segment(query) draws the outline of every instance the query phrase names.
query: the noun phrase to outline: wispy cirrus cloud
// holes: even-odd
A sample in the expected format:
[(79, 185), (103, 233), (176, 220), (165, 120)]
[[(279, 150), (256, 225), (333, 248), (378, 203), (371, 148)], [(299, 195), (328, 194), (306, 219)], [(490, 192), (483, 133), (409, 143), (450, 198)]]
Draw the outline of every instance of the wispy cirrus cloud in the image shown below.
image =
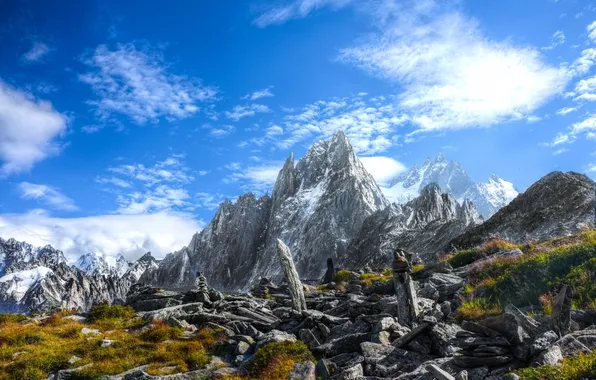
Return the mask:
[(108, 168), (109, 175), (97, 178), (97, 182), (109, 187), (108, 190), (115, 194), (118, 207), (115, 213), (122, 214), (147, 214), (159, 212), (185, 212), (193, 210), (195, 207), (185, 186), (194, 180), (189, 168), (177, 157), (171, 156), (150, 166), (142, 164), (126, 164)]
[(13, 88), (0, 80), (0, 160), (2, 164), (0, 168), (0, 177), (29, 170), (37, 163), (50, 156), (57, 154), (60, 150), (60, 145), (56, 140), (66, 132), (68, 118), (54, 109), (50, 102), (36, 99), (32, 94)]
[(21, 198), (26, 199), (35, 200), (51, 207), (54, 209), (68, 211), (76, 211), (78, 208), (73, 200), (62, 193), (59, 189), (43, 184), (36, 184), (28, 182), (21, 182), (18, 187), (21, 194)]
[(87, 102), (94, 107), (100, 119), (106, 120), (113, 114), (127, 115), (135, 124), (144, 124), (148, 122), (156, 122), (162, 118), (171, 120), (188, 118), (200, 111), (199, 103), (216, 100), (217, 88), (203, 85), (200, 79), (194, 79), (171, 73), (167, 64), (160, 53), (140, 50), (133, 44), (121, 44), (112, 50), (105, 45), (100, 45), (91, 53), (84, 56), (83, 61), (90, 69), (88, 73), (79, 74), (79, 80), (90, 86), (97, 98)]
[(335, 98), (328, 100), (322, 100), (312, 103), (285, 115), (265, 130), (265, 135), (261, 138), (254, 138), (246, 143), (260, 146), (266, 144), (271, 144), (281, 149), (286, 149), (298, 143), (308, 143), (329, 137), (339, 130), (343, 130), (350, 140), (356, 152), (362, 155), (373, 155), (385, 151), (397, 142), (397, 129), (408, 121), (408, 117), (398, 110), (393, 98), (379, 97), (365, 98), (361, 96)]
[(483, 35), (476, 21), (453, 9), (445, 8), (437, 2), (429, 0), (415, 1), (387, 1), (370, 11), (381, 31), (366, 41), (342, 50), (339, 59), (348, 64), (354, 65), (372, 74), (394, 81), (402, 86), (403, 91), (398, 97), (398, 104), (411, 118), (412, 122), (423, 131), (441, 130), (494, 125), (498, 123), (525, 118), (554, 96), (563, 91), (568, 80), (566, 69), (551, 66), (544, 61), (536, 49), (503, 41), (492, 41)]
[(270, 91), (273, 87), (271, 86), (264, 89), (259, 90), (252, 93), (247, 94), (240, 99), (244, 99), (251, 100), (253, 101), (262, 98), (268, 97), (272, 97), (275, 95)]
[(269, 161), (267, 162), (263, 162), (258, 165), (248, 166), (236, 162), (226, 165), (225, 167), (230, 173), (223, 179), (224, 183), (238, 183), (242, 189), (246, 191), (250, 191), (258, 193), (262, 193), (272, 188), (283, 165), (283, 162), (279, 161)]
[(32, 45), (31, 49), (24, 54), (21, 58), (23, 62), (28, 63), (36, 63), (41, 62), (46, 55), (53, 50), (46, 44), (41, 42), (34, 41)]
[(339, 9), (345, 7), (354, 1), (352, 0), (292, 0), (280, 5), (268, 5), (263, 7), (263, 11), (253, 22), (256, 26), (263, 28), (272, 25), (278, 25), (283, 24), (294, 19), (301, 19), (306, 17), (311, 13), (322, 8), (327, 7), (334, 9)]
[(244, 105), (246, 106), (240, 105), (236, 106), (231, 110), (225, 112), (226, 117), (232, 120), (237, 121), (245, 117), (253, 116), (258, 113), (266, 113), (271, 112), (270, 108), (265, 105), (259, 104)]
[(564, 44), (566, 39), (565, 35), (562, 31), (558, 30), (553, 35), (551, 39), (551, 44), (547, 46), (540, 48), (543, 50), (551, 50), (560, 45)]

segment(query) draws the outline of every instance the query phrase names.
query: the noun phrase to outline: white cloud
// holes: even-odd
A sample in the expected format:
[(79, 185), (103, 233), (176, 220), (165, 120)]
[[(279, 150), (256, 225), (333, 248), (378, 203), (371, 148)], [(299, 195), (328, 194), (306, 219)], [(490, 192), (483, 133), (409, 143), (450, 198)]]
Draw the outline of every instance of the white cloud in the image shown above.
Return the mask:
[(354, 0), (293, 0), (283, 5), (270, 6), (259, 16), (254, 20), (254, 24), (262, 28), (272, 25), (277, 25), (285, 23), (293, 19), (300, 19), (304, 18), (314, 11), (321, 8), (329, 6), (335, 9), (340, 9), (351, 3)]
[(559, 109), (556, 113), (563, 116), (568, 114), (577, 110), (577, 108), (575, 107), (566, 107)]
[(383, 7), (372, 9), (381, 32), (366, 42), (343, 50), (339, 58), (344, 62), (353, 64), (369, 72), (400, 83), (403, 89), (398, 99), (400, 107), (407, 111), (413, 122), (422, 130), (439, 130), (492, 125), (501, 122), (520, 119), (534, 111), (555, 95), (563, 91), (568, 79), (566, 69), (549, 66), (544, 62), (538, 51), (530, 47), (517, 46), (509, 42), (492, 41), (483, 35), (476, 22), (455, 11), (445, 10), (431, 0), (420, 1), (388, 2)]
[(559, 149), (553, 152), (553, 155), (559, 155), (564, 153), (568, 151), (568, 149), (566, 148), (562, 148), (560, 149)]
[(97, 182), (107, 185), (114, 185), (110, 190), (117, 195), (118, 208), (115, 212), (121, 214), (141, 214), (156, 213), (166, 211), (187, 212), (193, 210), (195, 207), (187, 190), (183, 187), (195, 179), (182, 161), (180, 155), (173, 155), (150, 166), (142, 164), (126, 164), (108, 168), (109, 175), (104, 177), (98, 177)]
[(212, 137), (218, 138), (222, 138), (227, 136), (231, 134), (234, 130), (235, 129), (233, 126), (229, 125), (225, 125), (218, 127), (214, 127), (210, 129), (209, 134)]
[(31, 199), (39, 201), (50, 206), (55, 209), (69, 211), (76, 211), (78, 208), (72, 199), (61, 193), (58, 189), (42, 184), (35, 184), (27, 182), (21, 182), (19, 185), (19, 189), (21, 193), (21, 198), (26, 199)]
[(20, 241), (25, 241), (36, 246), (41, 246), (49, 244), (63, 251), (69, 260), (73, 261), (81, 255), (90, 252), (97, 252), (109, 256), (115, 256), (120, 253), (130, 260), (134, 260), (150, 250), (158, 258), (162, 258), (168, 253), (179, 249), (189, 243), (194, 233), (203, 228), (204, 224), (184, 214), (167, 213), (163, 212), (149, 215), (114, 215), (92, 216), (80, 218), (56, 218), (37, 212), (24, 214), (8, 214), (0, 215), (0, 236), (7, 238), (12, 237)]
[(596, 101), (596, 76), (592, 76), (592, 77), (585, 79), (580, 80), (576, 85), (575, 90), (577, 96), (572, 100), (579, 101)]
[(83, 62), (92, 68), (91, 72), (79, 75), (79, 80), (90, 85), (97, 98), (88, 102), (96, 108), (98, 116), (104, 121), (113, 113), (126, 115), (139, 125), (148, 122), (157, 122), (160, 118), (173, 119), (182, 119), (190, 117), (200, 110), (198, 103), (216, 99), (216, 88), (205, 86), (198, 80), (185, 77), (170, 73), (166, 70), (168, 66), (159, 54), (137, 50), (133, 44), (118, 45), (116, 50), (111, 50), (105, 45), (98, 46), (93, 53), (84, 58)]
[(49, 46), (44, 43), (38, 42), (33, 42), (31, 49), (22, 56), (23, 61), (30, 63), (40, 62), (44, 56), (46, 56), (51, 50)]
[(210, 172), (205, 170), (201, 170), (197, 173), (201, 176), (203, 176), (209, 173)]
[(311, 142), (327, 138), (339, 130), (343, 130), (350, 140), (356, 152), (365, 155), (374, 155), (386, 150), (397, 142), (396, 130), (409, 119), (395, 107), (393, 100), (382, 97), (365, 99), (358, 96), (351, 98), (336, 98), (325, 101), (321, 100), (307, 105), (295, 112), (285, 115), (282, 120), (267, 129), (265, 135), (262, 139), (252, 139), (251, 144), (262, 145), (268, 142), (282, 149), (286, 149), (300, 142)]
[(196, 193), (196, 198), (197, 202), (201, 208), (209, 210), (213, 210), (217, 209), (222, 202), (229, 198), (225, 196), (220, 194), (211, 194), (203, 192)]
[(271, 111), (267, 106), (259, 104), (251, 104), (246, 106), (239, 106), (241, 105), (236, 106), (230, 111), (225, 112), (227, 118), (237, 121), (242, 118), (255, 115), (257, 113), (266, 113)]
[(29, 94), (15, 89), (0, 81), (0, 160), (2, 164), (0, 168), (0, 177), (29, 170), (38, 162), (50, 156), (58, 153), (61, 148), (55, 140), (67, 130), (67, 118), (55, 110), (49, 102), (35, 99)]
[(531, 124), (538, 122), (542, 120), (542, 117), (540, 117), (535, 115), (531, 115), (526, 118), (526, 121)]
[(587, 27), (588, 37), (592, 42), (596, 42), (596, 20), (589, 25)]
[(557, 31), (553, 34), (550, 46), (542, 47), (542, 50), (551, 50), (560, 45), (564, 44), (565, 40), (565, 36), (563, 32), (561, 31)]
[(118, 187), (125, 188), (130, 188), (132, 185), (128, 182), (119, 178), (113, 176), (111, 177), (100, 177), (96, 179), (96, 182), (103, 184), (109, 184), (114, 185)]
[(580, 56), (574, 61), (570, 68), (570, 75), (574, 76), (587, 74), (591, 68), (596, 62), (596, 49), (593, 48), (589, 48), (582, 51)]
[(240, 99), (246, 99), (254, 101), (255, 100), (266, 97), (273, 97), (274, 95), (271, 91), (272, 86), (271, 86), (264, 89), (253, 92), (254, 93), (247, 94)]
[(373, 156), (369, 157), (359, 157), (359, 159), (363, 164), (365, 168), (373, 177), (378, 184), (385, 185), (399, 174), (407, 170), (407, 167), (402, 163), (392, 158), (384, 156)]
[(260, 165), (244, 167), (238, 163), (234, 163), (225, 167), (233, 172), (225, 178), (223, 182), (230, 183), (239, 183), (244, 190), (260, 193), (264, 192), (272, 188), (283, 165), (283, 162), (275, 162), (267, 162)]

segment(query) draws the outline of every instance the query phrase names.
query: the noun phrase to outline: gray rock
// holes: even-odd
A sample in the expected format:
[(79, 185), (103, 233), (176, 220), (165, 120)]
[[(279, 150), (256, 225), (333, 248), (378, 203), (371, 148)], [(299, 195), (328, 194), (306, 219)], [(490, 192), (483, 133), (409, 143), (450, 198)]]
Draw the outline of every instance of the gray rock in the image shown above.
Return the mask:
[(592, 350), (579, 341), (572, 335), (568, 334), (563, 337), (554, 343), (561, 349), (561, 350), (564, 357), (571, 356), (576, 356), (580, 353), (590, 353)]
[(536, 359), (535, 364), (539, 366), (542, 365), (556, 365), (559, 361), (563, 359), (563, 355), (561, 349), (557, 345), (553, 345), (548, 348), (540, 353)]
[(349, 334), (332, 340), (313, 349), (313, 353), (314, 352), (328, 356), (332, 356), (337, 355), (343, 353), (347, 353), (360, 352), (360, 344), (370, 339), (370, 333), (357, 333), (355, 334)]
[(95, 329), (90, 329), (85, 327), (81, 329), (81, 334), (84, 335), (101, 335), (101, 333), (99, 330)]
[(316, 380), (315, 368), (315, 364), (309, 360), (304, 362), (300, 362), (295, 364), (291, 373), (288, 380)]
[(498, 332), (499, 333), (509, 340), (510, 343), (515, 344), (521, 344), (526, 336), (525, 332), (519, 324), (516, 318), (510, 314), (504, 313), (499, 316), (488, 318), (477, 323), (482, 326)]
[(276, 342), (286, 341), (295, 342), (297, 341), (296, 337), (292, 334), (289, 334), (285, 332), (277, 330), (273, 330), (261, 336), (258, 341), (256, 348), (257, 350), (265, 345)]
[(443, 370), (439, 367), (433, 364), (429, 364), (426, 368), (437, 380), (454, 380), (456, 379), (447, 372)]
[(307, 309), (306, 302), (301, 282), (298, 273), (295, 268), (290, 249), (279, 239), (277, 241), (277, 249), (279, 260), (285, 275), (285, 278), (288, 284), (292, 300), (293, 308), (299, 312)]
[(251, 347), (249, 343), (243, 341), (239, 341), (236, 346), (235, 350), (235, 354), (238, 355), (243, 355), (248, 353), (251, 349)]
[(536, 337), (536, 338), (531, 346), (530, 353), (532, 355), (536, 355), (549, 347), (549, 346), (560, 338), (557, 335), (554, 331), (547, 331)]
[(321, 344), (317, 338), (310, 329), (301, 329), (299, 332), (299, 336), (302, 341), (310, 348), (308, 349), (313, 349), (316, 347), (321, 345)]
[(534, 319), (529, 317), (512, 304), (508, 304), (505, 309), (505, 312), (514, 316), (518, 323), (530, 337), (534, 338), (540, 334), (544, 332), (549, 330), (548, 326), (542, 326), (539, 322)]
[(463, 368), (472, 368), (484, 366), (498, 366), (504, 364), (513, 360), (513, 357), (510, 355), (506, 355), (486, 357), (480, 357), (461, 355), (457, 355), (453, 357), (455, 364)]
[(464, 279), (456, 275), (447, 273), (433, 273), (428, 281), (436, 288), (439, 293), (439, 301), (445, 301), (449, 300), (454, 297), (458, 290), (463, 287), (464, 283)]
[(358, 380), (362, 379), (363, 375), (364, 375), (362, 366), (361, 364), (357, 364), (355, 365), (344, 369), (339, 373), (336, 375), (330, 377), (330, 379), (335, 380)]

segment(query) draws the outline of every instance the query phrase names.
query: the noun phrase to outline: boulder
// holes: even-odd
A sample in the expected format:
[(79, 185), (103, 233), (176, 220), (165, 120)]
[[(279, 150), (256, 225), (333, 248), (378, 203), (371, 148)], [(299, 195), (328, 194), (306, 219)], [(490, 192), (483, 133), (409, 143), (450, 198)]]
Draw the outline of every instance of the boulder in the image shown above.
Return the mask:
[(290, 249), (279, 239), (277, 241), (277, 249), (278, 257), (280, 261), (291, 296), (293, 308), (299, 312), (307, 309), (307, 307), (303, 289), (298, 273), (295, 267)]
[(301, 362), (295, 364), (291, 373), (288, 380), (316, 380), (315, 368), (315, 364), (311, 361), (307, 361)]

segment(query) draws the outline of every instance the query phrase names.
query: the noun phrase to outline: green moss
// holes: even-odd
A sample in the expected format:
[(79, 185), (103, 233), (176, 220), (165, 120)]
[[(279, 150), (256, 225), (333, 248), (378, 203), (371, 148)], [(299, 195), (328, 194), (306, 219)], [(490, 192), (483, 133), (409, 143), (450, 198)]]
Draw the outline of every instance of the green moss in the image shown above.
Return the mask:
[(93, 307), (90, 312), (90, 320), (94, 322), (97, 321), (112, 319), (130, 319), (134, 317), (136, 313), (132, 307), (128, 306), (114, 305), (109, 305), (105, 304)]
[(335, 283), (347, 282), (349, 281), (352, 274), (352, 272), (348, 270), (341, 270), (337, 272), (334, 277), (333, 280)]
[(447, 261), (452, 267), (456, 268), (464, 266), (470, 264), (475, 261), (482, 257), (480, 251), (477, 249), (469, 249), (471, 250), (466, 250), (458, 252), (448, 257)]
[(457, 310), (457, 315), (459, 319), (474, 320), (478, 320), (486, 318), (491, 316), (495, 316), (500, 314), (504, 311), (499, 305), (492, 302), (484, 298), (476, 298), (463, 302), (461, 306)]
[(373, 284), (378, 282), (382, 283), (386, 283), (387, 282), (392, 281), (393, 277), (391, 273), (391, 275), (380, 274), (374, 273), (365, 273), (359, 276), (362, 283), (365, 287), (369, 287)]
[(149, 328), (140, 334), (140, 339), (147, 342), (153, 342), (155, 343), (165, 341), (169, 339), (174, 339), (182, 334), (182, 329), (169, 327), (166, 323), (162, 322), (157, 322), (150, 325)]
[(26, 316), (23, 314), (6, 314), (2, 313), (1, 315), (0, 313), (0, 325), (7, 323), (18, 323), (23, 321), (26, 320)]
[(252, 363), (249, 370), (252, 376), (259, 378), (279, 379), (287, 379), (294, 363), (305, 361), (313, 361), (315, 360), (312, 354), (304, 343), (300, 341), (295, 342), (285, 341), (280, 342), (275, 342), (264, 346), (258, 350)]
[(566, 358), (556, 366), (549, 366), (531, 367), (518, 370), (515, 373), (523, 380), (543, 380), (547, 379), (568, 380), (572, 380), (590, 378), (596, 377), (596, 351), (588, 354), (583, 354), (581, 353), (577, 356), (571, 356)]

